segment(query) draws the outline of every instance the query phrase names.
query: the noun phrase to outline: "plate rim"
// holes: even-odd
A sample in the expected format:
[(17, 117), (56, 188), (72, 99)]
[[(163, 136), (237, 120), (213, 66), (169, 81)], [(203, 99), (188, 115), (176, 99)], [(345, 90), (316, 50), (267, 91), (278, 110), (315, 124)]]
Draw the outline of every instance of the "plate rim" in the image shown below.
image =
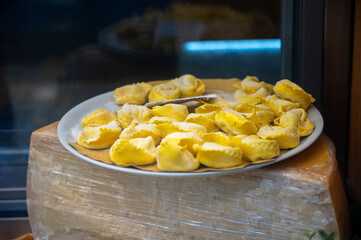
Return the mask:
[[(243, 168), (227, 170), (216, 170), (201, 172), (157, 172), (147, 171), (139, 169), (108, 164), (91, 158), (80, 153), (73, 148), (66, 139), (66, 134), (62, 130), (64, 129), (66, 122), (73, 114), (84, 106), (102, 97), (107, 98), (109, 94), (113, 100), (112, 96), (114, 91), (110, 91), (90, 98), (78, 104), (69, 110), (61, 119), (57, 127), (57, 137), (65, 149), (75, 156), (89, 163), (108, 169), (120, 172), (141, 175), (145, 176), (168, 177), (178, 178), (185, 177), (219, 176), (249, 171), (278, 163), (298, 154), (306, 149), (314, 143), (319, 137), (323, 131), (324, 123), (323, 117), (317, 108), (311, 104), (308, 110), (312, 110), (314, 115), (318, 116), (318, 123), (311, 135), (307, 136), (308, 140), (312, 136), (311, 140), (302, 142), (301, 148), (295, 147), (284, 154), (276, 158), (275, 160), (263, 163), (253, 165), (249, 165)], [(101, 106), (97, 106), (96, 109), (103, 107)], [(76, 124), (80, 125), (80, 121)]]

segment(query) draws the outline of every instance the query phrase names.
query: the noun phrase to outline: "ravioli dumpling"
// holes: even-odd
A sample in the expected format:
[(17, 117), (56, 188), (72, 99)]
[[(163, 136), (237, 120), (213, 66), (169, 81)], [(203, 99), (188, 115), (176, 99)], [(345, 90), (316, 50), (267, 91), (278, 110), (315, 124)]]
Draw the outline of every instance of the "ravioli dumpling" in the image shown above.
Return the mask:
[(144, 106), (126, 104), (125, 103), (120, 110), (116, 111), (116, 114), (119, 125), (124, 129), (131, 125), (134, 126), (140, 123), (145, 123), (151, 119), (153, 115), (152, 116), (151, 110)]
[(265, 127), (261, 127), (257, 133), (258, 136), (263, 139), (274, 140), (276, 140), (278, 144), (280, 149), (286, 149), (298, 147), (300, 138), (298, 134), (296, 129), (292, 127), (283, 128), (278, 126), (263, 126)]
[(151, 113), (155, 116), (162, 117), (166, 117), (173, 118), (179, 121), (184, 121), (188, 115), (189, 114), (188, 109), (186, 105), (178, 104), (165, 104), (167, 105), (159, 106), (155, 106), (151, 109)]
[(181, 91), (180, 93), (180, 88), (176, 85), (172, 83), (168, 82), (164, 83), (162, 83), (157, 85), (153, 87), (149, 94), (148, 99), (149, 97), (149, 102), (153, 102), (170, 100), (177, 99), (180, 97)]
[(168, 135), (164, 138), (163, 139), (164, 141), (171, 140), (171, 139), (174, 140), (174, 139), (178, 140), (180, 145), (185, 146), (187, 146), (188, 150), (194, 155), (196, 155), (196, 147), (197, 145), (201, 145), (203, 144), (203, 140), (202, 139), (197, 133), (191, 132), (175, 132)]
[(219, 144), (211, 142), (206, 142), (198, 149), (197, 160), (202, 164), (209, 167), (215, 168), (219, 168), (234, 167), (243, 164), (242, 154), (242, 150), (240, 148), (227, 146), (223, 146)]
[(271, 109), (266, 106), (262, 104), (255, 105), (245, 104), (240, 104), (234, 108), (236, 111), (241, 113), (248, 119), (252, 121), (259, 127), (266, 125), (269, 125), (275, 119), (275, 115)]
[(230, 147), (231, 146), (240, 147), (240, 149), (242, 144), (241, 143), (244, 138), (248, 136), (249, 135), (236, 135), (234, 136), (229, 136), (231, 143)]
[(93, 127), (89, 126), (84, 127), (81, 131), (77, 138), (77, 143), (81, 146), (90, 149), (102, 149), (110, 147), (119, 137), (122, 131), (122, 129), (120, 128), (115, 120), (114, 120), (109, 123), (105, 125)]
[(204, 142), (213, 142), (219, 144), (223, 146), (232, 146), (232, 142), (231, 141), (230, 136), (229, 136), (223, 132), (219, 131), (216, 132), (202, 133), (201, 136)]
[(105, 125), (114, 120), (116, 120), (116, 118), (115, 114), (106, 109), (98, 109), (94, 111), (87, 115), (82, 119), (81, 126), (83, 128), (87, 126), (93, 127), (98, 126)]
[(120, 135), (119, 137), (122, 138), (126, 139), (143, 138), (150, 136), (153, 138), (155, 145), (159, 144), (161, 140), (161, 135), (155, 124), (139, 124), (136, 126), (130, 126), (124, 129)]
[(215, 112), (219, 112), (223, 110), (223, 107), (219, 105), (207, 103), (205, 104), (204, 104), (196, 108), (195, 111), (196, 114), (201, 114)]
[(247, 76), (240, 82), (240, 86), (239, 88), (236, 83), (235, 87), (242, 89), (246, 94), (251, 94), (259, 90), (263, 86), (259, 83), (259, 79), (257, 77), (251, 76)]
[(285, 79), (277, 82), (273, 89), (274, 91), (280, 98), (288, 100), (297, 103), (299, 103), (302, 108), (306, 110), (309, 106), (309, 105), (315, 101), (315, 100), (311, 95), (304, 91), (301, 87), (287, 79)]
[(300, 124), (299, 125), (298, 129), (297, 130), (298, 135), (302, 137), (304, 137), (310, 135), (313, 131), (315, 127), (315, 125), (307, 118), (305, 121)]
[(255, 102), (259, 101), (258, 97), (265, 97), (269, 95), (270, 95), (272, 87), (264, 82), (260, 82), (258, 78), (252, 76), (248, 76), (245, 78), (240, 82), (233, 84), (233, 86), (237, 88), (237, 89), (234, 94), (234, 101), (243, 103), (247, 103), (251, 104)]
[(254, 161), (261, 159), (270, 159), (279, 155), (280, 151), (279, 146), (276, 140), (272, 140), (262, 139), (259, 137), (255, 135), (250, 135), (252, 136), (245, 136), (240, 143), (240, 148), (242, 149), (244, 158), (253, 162)]
[(212, 132), (218, 130), (218, 128), (216, 124), (215, 123), (215, 118), (216, 112), (209, 112), (211, 113), (207, 113), (201, 114), (193, 113), (189, 114), (185, 120), (185, 122), (195, 123), (203, 126), (206, 127), (206, 128), (208, 132)]
[(177, 132), (194, 132), (198, 134), (204, 133), (208, 131), (207, 130), (204, 126), (198, 124), (185, 122), (175, 122), (173, 123), (165, 123), (157, 125), (157, 128), (160, 132), (162, 137), (164, 137), (172, 133)]
[[(239, 89), (235, 91), (234, 96), (234, 101), (238, 103), (245, 103), (254, 105), (257, 104), (261, 103), (262, 101), (260, 97), (262, 96), (263, 98), (264, 94), (261, 92), (263, 91), (261, 88), (259, 93), (257, 92), (254, 94), (249, 95), (245, 93), (240, 89)], [(268, 95), (267, 93), (266, 97)]]
[(187, 74), (182, 76), (171, 81), (174, 85), (178, 86), (180, 90), (180, 97), (183, 98), (198, 96), (202, 95), (203, 94), (205, 90), (205, 86), (203, 82), (199, 79), (189, 74)]
[(200, 164), (195, 158), (191, 151), (189, 151), (188, 147), (184, 145), (181, 145), (181, 141), (178, 139), (163, 139), (160, 145), (156, 149), (157, 167), (158, 165), (159, 170), (164, 171), (190, 171), (194, 170), (198, 168)]
[(124, 166), (139, 165), (145, 165), (154, 163), (156, 160), (156, 150), (153, 138), (149, 136), (149, 137), (145, 138), (125, 139), (118, 139), (112, 146), (109, 153), (111, 159), (115, 164)]
[(127, 103), (130, 104), (136, 104), (141, 105), (145, 103), (146, 103), (147, 97), (152, 88), (153, 87), (149, 84), (142, 82), (143, 83), (139, 83), (128, 85), (118, 88), (115, 89), (114, 97), (116, 104), (120, 104), (122, 105)]
[(217, 105), (223, 108), (232, 108), (237, 105), (237, 103), (229, 100), (227, 100), (220, 96), (217, 97), (210, 102), (212, 104)]
[(249, 120), (240, 113), (235, 111), (231, 109), (226, 109), (216, 114), (215, 118), (215, 122), (217, 126), (225, 132), (231, 135), (248, 135), (255, 134), (257, 131), (257, 126), (253, 122)]
[(241, 85), (242, 83), (242, 89), (248, 94), (250, 94), (255, 92), (262, 88), (266, 89), (269, 93), (273, 93), (272, 92), (273, 85), (266, 83), (263, 81), (258, 81), (260, 80), (256, 77), (252, 76), (246, 76), (246, 78), (242, 80)]
[(170, 123), (177, 122), (179, 121), (173, 118), (167, 117), (163, 117), (153, 116), (147, 123), (151, 124), (155, 124), (158, 125), (164, 123)]
[(188, 132), (203, 133), (207, 132), (207, 129), (203, 126), (195, 123), (183, 122), (174, 122), (173, 125), (179, 129), (184, 132)]
[(271, 95), (264, 98), (264, 104), (272, 110), (276, 115), (276, 116), (280, 116), (283, 113), (288, 111), (292, 109), (299, 108), (299, 103), (296, 103), (282, 99), (275, 95)]
[(307, 114), (305, 110), (301, 108), (297, 108), (299, 109), (293, 109), (285, 113), (278, 118), (274, 121), (275, 124), (284, 128), (288, 127), (292, 127), (296, 128), (298, 135), (302, 137), (306, 136), (312, 133), (314, 129), (314, 124), (307, 118)]

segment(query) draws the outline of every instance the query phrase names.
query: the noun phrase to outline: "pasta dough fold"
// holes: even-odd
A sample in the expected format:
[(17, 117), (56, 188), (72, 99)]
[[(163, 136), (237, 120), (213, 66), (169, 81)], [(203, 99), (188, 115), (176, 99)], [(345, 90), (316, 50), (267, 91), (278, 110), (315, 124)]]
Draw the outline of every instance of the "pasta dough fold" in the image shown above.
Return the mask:
[(211, 112), (209, 113), (200, 114), (192, 113), (190, 114), (186, 117), (185, 122), (188, 122), (198, 124), (204, 126), (207, 130), (209, 132), (217, 131), (218, 129), (217, 125), (215, 123), (215, 118), (216, 112)]
[(165, 104), (167, 105), (159, 106), (154, 106), (151, 111), (151, 113), (155, 116), (162, 117), (166, 117), (173, 118), (179, 121), (184, 121), (188, 115), (189, 114), (188, 109), (186, 105), (178, 104)]
[(187, 146), (181, 145), (182, 141), (178, 139), (163, 139), (160, 145), (157, 147), (156, 152), (157, 164), (158, 168), (162, 171), (190, 171), (194, 170), (198, 168), (200, 164), (195, 158), (193, 154), (189, 151)]
[(127, 139), (141, 138), (145, 138), (149, 136), (153, 138), (155, 145), (159, 144), (161, 140), (161, 135), (155, 124), (139, 124), (136, 126), (130, 126), (124, 129), (120, 135), (120, 138)]
[(149, 102), (153, 102), (170, 100), (177, 99), (179, 98), (181, 93), (179, 87), (172, 83), (168, 82), (166, 83), (162, 83), (155, 86), (154, 86), (149, 94), (148, 99), (149, 97)]
[(218, 131), (219, 132), (202, 133), (201, 136), (204, 142), (213, 142), (223, 146), (232, 146), (232, 143), (230, 137), (226, 134), (224, 132)]
[(148, 136), (150, 137), (145, 138), (125, 139), (118, 139), (112, 146), (109, 153), (111, 159), (115, 164), (124, 166), (139, 165), (145, 165), (154, 163), (156, 160), (156, 151), (154, 142), (152, 137)]
[(211, 142), (206, 142), (198, 149), (197, 160), (202, 164), (209, 167), (216, 168), (221, 168), (232, 167), (240, 165), (243, 163), (242, 156), (242, 149), (235, 147), (223, 146), (219, 144)]
[(119, 137), (122, 131), (122, 129), (120, 128), (115, 120), (114, 120), (109, 123), (105, 125), (93, 127), (89, 126), (84, 127), (81, 131), (77, 138), (77, 143), (81, 146), (91, 149), (101, 149), (110, 147)]
[(205, 86), (203, 82), (199, 79), (189, 74), (187, 74), (182, 76), (171, 81), (174, 85), (178, 86), (180, 90), (180, 97), (183, 98), (190, 97), (199, 96), (203, 94), (205, 90)]
[(298, 147), (300, 138), (298, 134), (296, 129), (292, 127), (283, 128), (278, 126), (272, 126), (274, 127), (269, 126), (265, 126), (261, 128), (260, 128), (257, 134), (260, 138), (265, 139), (272, 140), (276, 140), (281, 150), (282, 149), (286, 149)]
[(299, 103), (302, 108), (306, 110), (309, 106), (309, 105), (315, 101), (315, 99), (309, 94), (304, 91), (301, 87), (287, 79), (285, 79), (277, 82), (273, 89), (274, 91), (280, 98), (292, 101), (292, 102)]
[(151, 110), (144, 106), (126, 104), (125, 103), (120, 110), (116, 111), (116, 114), (119, 125), (124, 129), (128, 127), (129, 126), (135, 126), (140, 123), (145, 123), (151, 119), (153, 115), (152, 116)]
[(263, 99), (265, 105), (268, 107), (278, 116), (282, 115), (282, 113), (286, 112), (292, 109), (299, 108), (299, 103), (296, 103), (282, 99), (275, 95), (270, 95)]
[(87, 126), (91, 127), (102, 126), (100, 125), (105, 125), (114, 120), (116, 120), (116, 118), (115, 114), (106, 109), (98, 109), (94, 111), (87, 115), (82, 119), (81, 126), (83, 128)]
[(202, 145), (203, 143), (203, 141), (201, 137), (196, 133), (192, 132), (174, 132), (174, 133), (167, 135), (163, 140), (167, 141), (168, 140), (176, 140), (180, 142), (178, 144), (182, 146), (186, 146), (189, 151), (194, 155), (196, 155), (197, 152), (196, 147), (198, 145)]
[(136, 104), (141, 105), (145, 103), (146, 103), (148, 94), (151, 91), (152, 87), (151, 85), (143, 82), (139, 83), (128, 85), (115, 89), (114, 97), (116, 104), (120, 104), (122, 105), (127, 103), (130, 104)]
[(276, 140), (272, 140), (260, 139), (258, 136), (254, 135), (250, 135), (242, 139), (240, 143), (240, 148), (242, 149), (244, 158), (252, 162), (261, 159), (269, 159), (277, 156), (281, 153), (280, 152), (279, 146)]
[(298, 109), (294, 109), (287, 112), (282, 115), (274, 121), (275, 124), (284, 128), (290, 127), (294, 127), (296, 129), (299, 136), (302, 137), (310, 135), (313, 132), (314, 128), (314, 124), (307, 118), (307, 114), (304, 109), (300, 108)]
[(215, 118), (215, 122), (217, 126), (225, 132), (231, 135), (249, 135), (253, 134), (257, 132), (257, 127), (254, 123), (243, 116), (242, 114), (231, 109), (226, 109), (216, 114)]

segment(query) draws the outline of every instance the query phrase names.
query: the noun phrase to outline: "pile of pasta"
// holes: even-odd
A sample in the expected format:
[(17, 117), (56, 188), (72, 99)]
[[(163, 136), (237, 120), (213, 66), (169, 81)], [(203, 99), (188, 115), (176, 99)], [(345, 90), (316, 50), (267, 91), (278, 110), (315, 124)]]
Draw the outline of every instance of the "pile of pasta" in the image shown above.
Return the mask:
[(82, 130), (77, 138), (77, 143), (84, 148), (97, 150), (109, 148), (109, 155), (112, 162), (120, 166), (140, 166), (152, 164), (156, 165), (159, 171), (194, 171), (202, 167), (207, 167), (213, 169), (220, 169), (244, 166), (272, 160), (279, 156), (281, 151), (298, 147), (301, 138), (313, 133), (314, 125), (307, 117), (307, 110), (314, 99), (300, 87), (294, 83), (285, 79), (279, 81), (274, 85), (259, 81), (257, 77), (248, 76), (233, 85), (237, 90), (233, 93), (233, 100), (228, 100), (220, 96), (210, 102), (200, 104), (195, 108), (194, 112), (190, 112), (187, 106), (183, 104), (168, 104), (151, 108), (141, 105), (147, 102), (168, 100), (178, 98), (202, 95), (205, 90), (203, 81), (189, 74), (155, 86), (145, 83), (139, 83), (125, 86), (115, 90), (114, 98), (117, 104), (123, 104), (121, 108), (114, 113), (104, 109), (99, 109), (85, 116), (81, 122)]

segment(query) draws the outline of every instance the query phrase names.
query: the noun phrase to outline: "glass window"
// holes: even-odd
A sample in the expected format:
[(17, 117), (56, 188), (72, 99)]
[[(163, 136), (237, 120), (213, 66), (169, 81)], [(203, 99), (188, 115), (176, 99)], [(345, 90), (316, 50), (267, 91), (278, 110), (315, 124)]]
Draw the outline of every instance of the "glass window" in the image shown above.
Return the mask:
[(136, 82), (169, 79), (188, 73), (192, 74), (200, 78), (243, 78), (247, 75), (254, 75), (267, 82), (274, 83), (281, 78), (280, 0), (234, 1), (167, 1), (163, 0), (151, 1), (115, 1), (57, 0), (15, 0), (0, 2), (0, 172), (0, 189), (24, 189), (26, 184), (26, 172), (31, 132), (46, 125), (59, 120), (71, 108), (89, 98), (114, 89), (122, 85)]

